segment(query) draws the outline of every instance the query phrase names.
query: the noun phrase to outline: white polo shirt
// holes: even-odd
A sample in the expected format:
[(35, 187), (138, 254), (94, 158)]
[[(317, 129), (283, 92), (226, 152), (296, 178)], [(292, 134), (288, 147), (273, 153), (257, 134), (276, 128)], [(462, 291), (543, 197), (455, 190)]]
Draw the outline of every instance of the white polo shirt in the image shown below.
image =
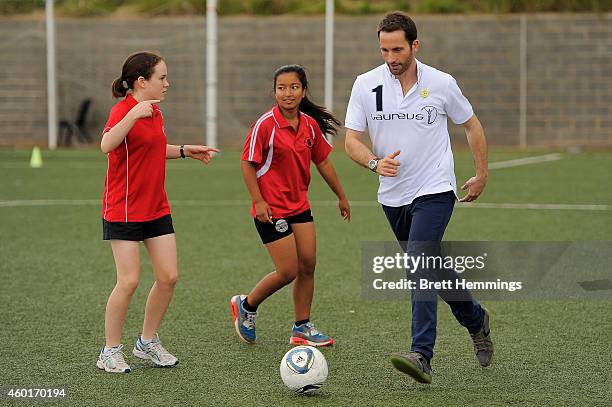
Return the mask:
[(417, 61), (417, 82), (404, 97), (400, 81), (391, 72), (386, 64), (358, 76), (354, 83), (346, 114), (345, 127), (358, 131), (368, 130), (375, 155), (382, 158), (400, 149), (402, 152), (395, 158), (400, 161), (399, 174), (395, 177), (379, 176), (378, 202), (384, 205), (395, 207), (407, 205), (419, 196), (456, 190), (453, 155), (447, 125), (447, 116), (456, 124), (463, 124), (473, 116), (472, 106), (462, 93), (453, 76)]

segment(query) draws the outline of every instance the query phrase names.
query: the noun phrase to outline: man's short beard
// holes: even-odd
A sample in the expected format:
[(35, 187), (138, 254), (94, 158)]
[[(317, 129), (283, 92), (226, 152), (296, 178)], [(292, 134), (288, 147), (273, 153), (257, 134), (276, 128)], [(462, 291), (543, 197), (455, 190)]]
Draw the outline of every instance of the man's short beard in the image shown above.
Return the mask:
[(394, 75), (399, 76), (406, 72), (408, 68), (409, 65), (401, 64), (402, 70), (398, 73), (394, 73), (392, 68), (390, 64), (387, 64), (389, 69)]

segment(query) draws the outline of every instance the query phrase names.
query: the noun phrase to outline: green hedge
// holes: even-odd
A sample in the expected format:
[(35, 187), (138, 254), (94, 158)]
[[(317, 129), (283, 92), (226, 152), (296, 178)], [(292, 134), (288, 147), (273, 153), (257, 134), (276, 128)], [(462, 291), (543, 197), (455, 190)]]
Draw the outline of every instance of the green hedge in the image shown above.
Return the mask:
[[(602, 12), (612, 11), (612, 0), (607, 0), (335, 0), (336, 12), (342, 14), (377, 14), (392, 10), (399, 9), (415, 13), (506, 13), (529, 12)], [(122, 14), (169, 15), (186, 14), (204, 14), (206, 9), (206, 0), (55, 0), (57, 12), (61, 15), (82, 16), (108, 15), (113, 13)], [(220, 15), (245, 14), (269, 15), (284, 14), (322, 14), (325, 9), (325, 0), (218, 0), (218, 10)], [(0, 0), (0, 14), (6, 15), (28, 13), (44, 8), (45, 0)]]

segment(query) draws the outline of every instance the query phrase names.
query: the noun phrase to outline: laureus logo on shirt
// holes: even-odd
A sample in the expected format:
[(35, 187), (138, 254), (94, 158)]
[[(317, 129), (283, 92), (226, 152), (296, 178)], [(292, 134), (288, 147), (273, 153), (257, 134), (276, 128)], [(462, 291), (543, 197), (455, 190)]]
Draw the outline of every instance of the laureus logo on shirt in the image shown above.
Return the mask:
[(427, 114), (427, 123), (432, 125), (435, 121), (437, 117), (438, 113), (436, 107), (427, 105), (421, 108), (421, 111), (425, 111)]
[(437, 118), (438, 114), (437, 108), (434, 106), (428, 105), (421, 108), (420, 111), (423, 113), (382, 113), (370, 114), (371, 119), (375, 121), (384, 121), (407, 120), (411, 120), (422, 121), (429, 125), (434, 124)]

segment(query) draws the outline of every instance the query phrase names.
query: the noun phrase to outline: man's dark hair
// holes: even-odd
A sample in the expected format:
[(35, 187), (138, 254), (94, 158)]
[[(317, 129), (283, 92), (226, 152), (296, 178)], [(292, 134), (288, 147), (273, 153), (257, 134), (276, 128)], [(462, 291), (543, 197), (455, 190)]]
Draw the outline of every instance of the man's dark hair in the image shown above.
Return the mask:
[(404, 30), (405, 37), (410, 46), (412, 46), (413, 41), (417, 39), (417, 29), (414, 22), (405, 12), (397, 11), (387, 13), (379, 23), (377, 29), (378, 38), (381, 31), (388, 32), (392, 32), (400, 30)]

